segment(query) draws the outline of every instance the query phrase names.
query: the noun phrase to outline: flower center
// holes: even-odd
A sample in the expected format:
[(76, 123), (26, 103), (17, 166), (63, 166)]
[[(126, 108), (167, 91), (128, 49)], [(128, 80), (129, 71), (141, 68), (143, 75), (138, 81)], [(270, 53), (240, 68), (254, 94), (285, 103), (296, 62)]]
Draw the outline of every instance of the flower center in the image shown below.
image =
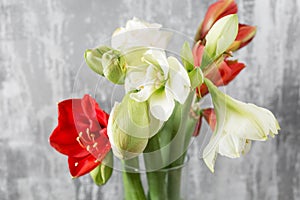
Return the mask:
[[(88, 127), (85, 132), (80, 132), (77, 138), (76, 139), (82, 148), (84, 148), (98, 160), (95, 161), (99, 161), (102, 160), (105, 156), (107, 154), (103, 153), (107, 151), (104, 149), (110, 149), (110, 145), (105, 141), (109, 141), (108, 140), (107, 138), (101, 138), (106, 136), (104, 136), (98, 135), (100, 136), (96, 138), (96, 136), (94, 133), (90, 133), (90, 131)], [(107, 144), (103, 144), (99, 145), (99, 143), (95, 140), (98, 140), (99, 138), (100, 143), (102, 142)], [(100, 146), (102, 147), (99, 147)]]
[(163, 83), (164, 85), (164, 75), (159, 71), (156, 72), (156, 73), (154, 85), (156, 89), (160, 88)]

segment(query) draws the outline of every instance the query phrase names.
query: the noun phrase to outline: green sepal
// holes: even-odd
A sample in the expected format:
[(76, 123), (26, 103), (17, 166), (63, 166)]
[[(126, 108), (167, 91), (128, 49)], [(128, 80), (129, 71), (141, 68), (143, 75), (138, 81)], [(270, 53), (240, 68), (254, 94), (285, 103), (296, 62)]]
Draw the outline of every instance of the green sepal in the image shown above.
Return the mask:
[(104, 159), (101, 164), (94, 169), (90, 172), (90, 176), (91, 176), (95, 184), (96, 184), (99, 186), (106, 184), (110, 178), (112, 174), (113, 170), (112, 168), (113, 164), (113, 156), (112, 152), (109, 152)]
[(201, 85), (202, 84), (204, 80), (204, 76), (202, 70), (198, 67), (194, 68), (191, 72), (188, 73), (191, 83), (191, 85), (192, 89), (196, 88), (196, 87)]
[(193, 55), (189, 44), (186, 40), (183, 45), (180, 53), (183, 65), (184, 65), (185, 69), (189, 72), (193, 70), (194, 68), (194, 66), (193, 62), (194, 64)]

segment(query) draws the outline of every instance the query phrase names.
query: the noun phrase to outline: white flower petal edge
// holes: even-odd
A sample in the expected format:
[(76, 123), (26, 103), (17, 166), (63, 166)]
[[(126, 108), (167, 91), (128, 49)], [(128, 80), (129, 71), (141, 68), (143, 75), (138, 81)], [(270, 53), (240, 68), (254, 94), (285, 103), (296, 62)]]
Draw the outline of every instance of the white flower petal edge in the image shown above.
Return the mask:
[(273, 114), (269, 110), (257, 106), (253, 104), (249, 104), (238, 101), (226, 95), (217, 89), (212, 82), (205, 78), (205, 82), (208, 87), (212, 97), (217, 119), (217, 124), (214, 132), (208, 144), (205, 148), (203, 154), (203, 158), (206, 164), (211, 171), (214, 172), (214, 166), (217, 155), (217, 153), (232, 158), (236, 158), (248, 152), (251, 146), (251, 140), (266, 141), (269, 135), (273, 137), (274, 135), (278, 134), (278, 130), (280, 130), (279, 124)]
[(131, 47), (143, 46), (147, 47), (149, 46), (154, 47), (161, 48), (165, 49), (167, 46), (172, 36), (170, 32), (159, 30), (162, 26), (161, 24), (153, 23), (148, 23), (139, 19), (135, 17), (131, 20), (127, 21), (126, 26), (119, 28), (113, 33), (111, 41), (111, 46), (116, 49), (127, 49)]
[(175, 106), (175, 103), (172, 96), (168, 91), (169, 90), (158, 90), (150, 97), (149, 101), (150, 111), (153, 116), (158, 119), (163, 121), (167, 121), (171, 115)]
[(166, 84), (166, 88), (173, 94), (175, 100), (182, 104), (185, 102), (189, 93), (191, 85), (190, 80), (187, 73), (185, 69), (178, 60), (174, 57), (170, 56), (169, 58), (168, 56), (168, 63), (170, 67), (169, 74), (169, 79)]
[(120, 105), (121, 104), (116, 102), (113, 107), (111, 111), (110, 116), (108, 122), (107, 129), (107, 133), (112, 150), (114, 154), (115, 155), (120, 158), (124, 157), (123, 156), (120, 151), (116, 148), (116, 146), (114, 142), (113, 135), (113, 129), (112, 131), (113, 127), (113, 122), (115, 117), (114, 114), (115, 116), (115, 111), (116, 107)]

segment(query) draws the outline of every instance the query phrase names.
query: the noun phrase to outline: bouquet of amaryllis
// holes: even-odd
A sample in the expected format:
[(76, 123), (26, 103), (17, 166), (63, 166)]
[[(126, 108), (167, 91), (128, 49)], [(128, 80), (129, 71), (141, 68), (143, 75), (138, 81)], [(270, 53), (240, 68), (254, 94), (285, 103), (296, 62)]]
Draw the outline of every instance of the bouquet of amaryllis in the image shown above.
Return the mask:
[[(58, 125), (50, 136), (50, 144), (58, 151), (68, 156), (68, 162), (71, 175), (75, 178), (89, 173), (96, 184), (103, 185), (108, 181), (116, 164), (115, 160), (120, 161), (123, 172), (124, 200), (141, 200), (146, 199), (171, 200), (182, 199), (180, 192), (182, 174), (181, 170), (187, 161), (187, 150), (192, 138), (198, 136), (203, 117), (212, 130), (211, 138), (204, 149), (202, 157), (208, 168), (213, 172), (216, 159), (218, 154), (231, 158), (236, 158), (247, 153), (250, 149), (252, 140), (264, 141), (278, 133), (279, 125), (273, 114), (268, 110), (249, 103), (244, 103), (229, 96), (220, 91), (218, 86), (226, 85), (237, 76), (245, 66), (233, 58), (234, 52), (248, 44), (254, 37), (257, 28), (247, 25), (239, 24), (237, 14), (237, 4), (232, 0), (220, 0), (210, 6), (196, 34), (194, 41), (186, 41), (181, 44), (181, 49), (177, 55), (176, 50), (169, 47), (175, 33), (164, 28), (159, 24), (145, 22), (136, 18), (128, 21), (125, 27), (118, 28), (112, 35), (110, 46), (101, 46), (87, 50), (84, 55), (86, 63), (93, 71), (116, 85), (123, 85), (125, 94), (120, 102), (115, 102), (110, 114), (106, 113), (98, 104), (93, 97), (86, 95), (81, 99), (69, 99), (58, 103)], [(203, 107), (200, 102), (206, 98), (211, 99), (212, 107)], [(146, 177), (146, 185), (142, 183), (139, 171), (145, 171)]]

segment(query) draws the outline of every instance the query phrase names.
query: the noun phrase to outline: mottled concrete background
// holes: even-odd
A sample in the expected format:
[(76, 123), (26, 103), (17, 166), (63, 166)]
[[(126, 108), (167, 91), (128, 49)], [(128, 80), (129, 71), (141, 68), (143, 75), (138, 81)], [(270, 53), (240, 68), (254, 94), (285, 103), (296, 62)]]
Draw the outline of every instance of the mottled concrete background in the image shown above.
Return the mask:
[[(0, 128), (0, 200), (64, 200), (69, 199), (94, 200), (104, 199), (104, 196), (117, 195), (120, 189), (120, 176), (116, 172), (110, 183), (102, 188), (95, 187), (87, 176), (73, 181), (68, 174), (66, 157), (60, 155), (48, 146), (48, 137), (57, 122), (56, 102), (71, 97), (75, 76), (83, 60), (82, 55), (85, 49), (96, 46), (98, 42), (108, 38), (113, 30), (134, 16), (153, 22), (161, 23), (165, 26), (183, 32), (192, 38), (211, 0), (134, 0), (122, 1), (112, 0), (108, 1), (52, 0), (0, 0)], [(192, 199), (219, 200), (293, 200), (300, 199), (300, 116), (300, 0), (238, 0), (240, 21), (257, 25), (258, 33), (253, 43), (237, 55), (241, 60), (247, 63), (247, 67), (235, 81), (228, 87), (227, 92), (238, 99), (257, 104), (271, 109), (279, 119), (282, 129), (280, 136), (265, 143), (256, 142), (248, 155), (243, 158), (234, 160), (219, 157), (215, 174), (210, 173), (201, 160), (196, 159), (199, 154), (199, 147), (194, 146), (191, 150), (192, 159), (190, 163), (189, 182), (189, 191)], [(109, 91), (105, 91), (100, 100), (105, 101)]]

